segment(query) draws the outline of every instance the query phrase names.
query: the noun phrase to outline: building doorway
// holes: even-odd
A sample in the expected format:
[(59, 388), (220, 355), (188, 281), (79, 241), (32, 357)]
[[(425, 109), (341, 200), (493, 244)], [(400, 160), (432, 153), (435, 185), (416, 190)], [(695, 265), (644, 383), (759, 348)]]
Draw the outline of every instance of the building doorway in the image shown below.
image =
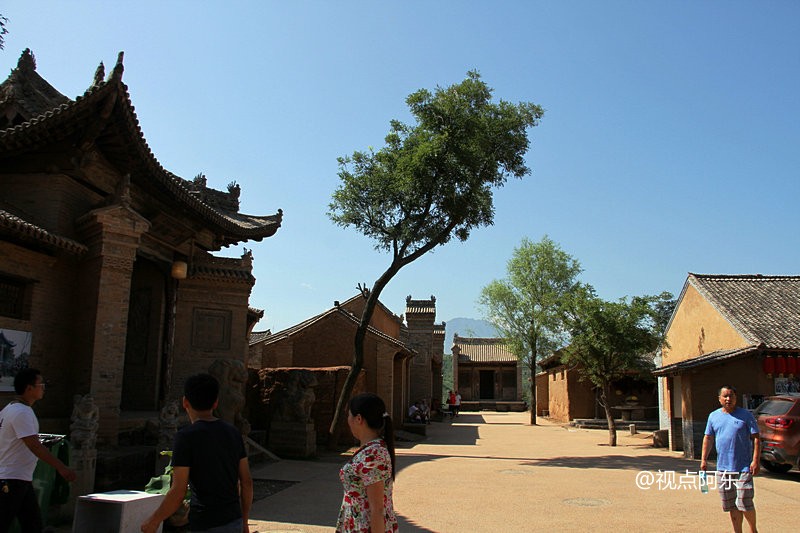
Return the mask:
[(479, 370), (480, 392), (480, 400), (487, 399), (487, 400), (494, 399), (494, 392), (495, 372), (491, 370)]
[(127, 411), (150, 411), (158, 409), (162, 360), (162, 342), (164, 331), (166, 304), (166, 276), (153, 262), (139, 256), (135, 263), (131, 282), (122, 392), (121, 409)]

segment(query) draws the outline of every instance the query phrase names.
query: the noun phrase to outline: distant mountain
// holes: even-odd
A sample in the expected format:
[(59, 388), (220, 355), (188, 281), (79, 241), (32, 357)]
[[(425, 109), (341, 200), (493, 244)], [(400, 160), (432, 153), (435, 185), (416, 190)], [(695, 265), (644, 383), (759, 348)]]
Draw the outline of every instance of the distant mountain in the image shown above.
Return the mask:
[(447, 354), (451, 353), (454, 335), (457, 333), (460, 337), (496, 337), (498, 335), (494, 327), (487, 321), (479, 319), (465, 318), (456, 318), (446, 321), (445, 332), (446, 333), (445, 340), (444, 350)]

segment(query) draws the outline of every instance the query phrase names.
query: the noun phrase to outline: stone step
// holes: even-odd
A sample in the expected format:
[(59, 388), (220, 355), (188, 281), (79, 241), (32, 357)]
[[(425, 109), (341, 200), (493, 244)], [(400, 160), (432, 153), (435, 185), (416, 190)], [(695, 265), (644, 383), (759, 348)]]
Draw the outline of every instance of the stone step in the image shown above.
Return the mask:
[[(659, 429), (659, 421), (656, 419), (624, 421), (620, 419), (615, 419), (615, 423), (617, 430), (628, 430), (631, 424), (636, 426), (637, 431), (654, 431)], [(589, 429), (608, 429), (608, 420), (604, 419), (573, 419), (570, 425), (578, 428)]]

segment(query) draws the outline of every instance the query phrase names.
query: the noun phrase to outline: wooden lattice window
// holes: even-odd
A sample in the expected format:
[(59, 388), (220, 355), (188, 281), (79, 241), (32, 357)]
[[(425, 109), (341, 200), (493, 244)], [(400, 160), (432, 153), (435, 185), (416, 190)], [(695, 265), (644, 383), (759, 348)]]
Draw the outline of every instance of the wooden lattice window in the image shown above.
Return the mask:
[(0, 316), (18, 319), (25, 319), (26, 305), (26, 298), (29, 291), (30, 283), (19, 279), (0, 276)]

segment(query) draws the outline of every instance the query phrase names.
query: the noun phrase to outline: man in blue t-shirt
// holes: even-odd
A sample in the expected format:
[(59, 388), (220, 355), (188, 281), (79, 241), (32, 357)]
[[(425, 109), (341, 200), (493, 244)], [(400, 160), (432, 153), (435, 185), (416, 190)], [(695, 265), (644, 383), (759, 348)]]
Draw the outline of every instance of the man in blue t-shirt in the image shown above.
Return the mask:
[(727, 385), (719, 390), (719, 401), (722, 407), (714, 411), (709, 415), (703, 441), (700, 470), (707, 471), (707, 461), (712, 444), (716, 446), (717, 458), (717, 471), (716, 480), (722, 501), (723, 511), (728, 512), (735, 532), (742, 532), (743, 519), (746, 519), (752, 532), (756, 532), (756, 513), (753, 501), (754, 492), (753, 477), (759, 472), (760, 439), (758, 426), (752, 413), (746, 409), (736, 407), (737, 398), (735, 387)]
[(191, 424), (183, 428), (176, 434), (172, 460), (173, 470), (171, 487), (158, 509), (140, 526), (143, 533), (154, 533), (160, 524), (178, 509), (186, 494), (187, 484), (191, 489), (189, 524), (191, 531), (213, 531), (217, 533), (249, 533), (248, 521), (253, 492), (253, 485), (242, 437), (238, 430), (229, 424), (214, 417), (212, 413), (218, 404), (219, 382), (210, 374), (198, 374), (187, 379), (184, 389), (183, 406), (187, 411)]

